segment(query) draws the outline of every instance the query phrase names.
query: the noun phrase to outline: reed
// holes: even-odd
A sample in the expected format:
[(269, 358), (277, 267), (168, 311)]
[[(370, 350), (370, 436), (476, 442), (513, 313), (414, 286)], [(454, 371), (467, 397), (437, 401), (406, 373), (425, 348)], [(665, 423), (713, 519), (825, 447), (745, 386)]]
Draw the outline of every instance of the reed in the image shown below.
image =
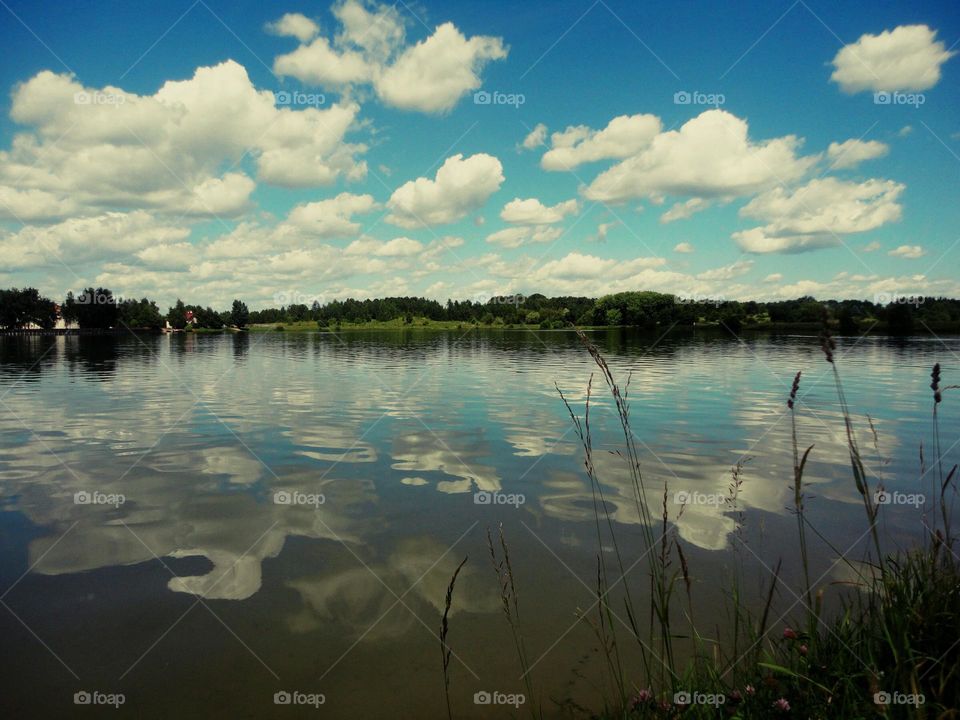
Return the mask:
[(453, 718), (449, 691), (450, 683), (450, 675), (449, 671), (452, 651), (448, 642), (449, 628), (449, 614), (452, 603), (453, 594), (457, 578), (461, 570), (468, 560), (468, 556), (465, 556), (452, 575), (446, 591), (444, 611), (442, 617), (439, 637), (442, 661), (442, 666), (446, 707), (449, 720)]
[[(797, 521), (798, 547), (797, 569), (803, 579), (803, 607), (783, 628), (775, 617), (784, 559), (777, 560), (768, 585), (763, 585), (753, 603), (743, 595), (742, 565), (732, 574), (728, 608), (732, 629), (728, 647), (701, 626), (696, 611), (696, 574), (677, 533), (683, 506), (672, 519), (668, 510), (669, 487), (665, 482), (655, 516), (641, 469), (641, 457), (630, 422), (629, 378), (622, 392), (606, 360), (581, 332), (578, 336), (598, 368), (615, 407), (624, 444), (616, 453), (628, 467), (639, 527), (639, 547), (633, 549), (620, 540), (595, 460), (591, 415), (595, 376), (590, 375), (582, 419), (557, 386), (584, 451), (584, 467), (591, 486), (598, 551), (596, 569), (596, 615), (578, 614), (589, 623), (600, 646), (609, 692), (597, 717), (663, 719), (732, 717), (741, 720), (792, 717), (815, 718), (960, 718), (960, 559), (955, 552), (950, 520), (956, 491), (957, 465), (945, 471), (939, 424), (944, 389), (940, 365), (930, 373), (934, 396), (932, 468), (936, 470), (935, 521), (924, 542), (912, 550), (884, 555), (879, 530), (880, 505), (873, 498), (872, 487), (883, 488), (883, 477), (869, 480), (837, 364), (835, 341), (825, 327), (820, 344), (831, 370), (842, 416), (854, 485), (862, 500), (875, 559), (865, 570), (850, 560), (807, 518), (804, 472), (815, 446), (801, 447), (797, 420), (801, 373), (796, 373), (787, 402), (791, 418), (793, 512)], [(529, 698), (535, 698), (509, 549), (501, 526), (497, 543), (488, 528), (487, 544), (500, 589), (501, 606), (509, 625)], [(807, 535), (808, 530), (847, 564), (855, 576), (831, 613), (824, 613), (825, 587), (814, 587)], [(640, 668), (629, 668), (619, 646), (611, 588), (623, 585), (623, 601), (632, 635), (640, 649)], [(738, 503), (749, 458), (741, 458), (731, 472), (726, 509), (735, 515), (736, 550), (748, 542), (743, 535), (745, 517)], [(627, 554), (635, 554), (646, 570), (650, 593), (644, 606), (632, 592), (625, 571)], [(722, 708), (684, 704), (679, 689), (723, 695)], [(925, 696), (921, 706), (879, 706), (876, 699), (895, 692)], [(445, 687), (449, 686), (445, 611), (440, 638), (445, 655)], [(686, 635), (679, 634), (672, 617), (679, 610), (685, 617)], [(609, 567), (602, 548), (609, 542), (615, 567)], [(681, 586), (686, 600), (677, 609), (674, 595)], [(868, 419), (879, 457), (878, 433), (872, 419)], [(690, 652), (682, 653), (678, 641), (690, 642)], [(563, 706), (583, 710), (571, 700)]]

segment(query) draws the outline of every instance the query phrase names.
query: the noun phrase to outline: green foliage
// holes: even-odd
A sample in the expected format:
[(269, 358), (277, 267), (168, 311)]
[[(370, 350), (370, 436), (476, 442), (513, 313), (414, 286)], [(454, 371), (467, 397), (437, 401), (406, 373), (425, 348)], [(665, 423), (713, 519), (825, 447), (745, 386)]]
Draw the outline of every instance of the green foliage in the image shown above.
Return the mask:
[(155, 302), (143, 298), (139, 301), (131, 299), (122, 301), (119, 306), (119, 323), (123, 326), (130, 329), (141, 329), (158, 330), (163, 327), (164, 321)]
[(51, 328), (55, 325), (57, 316), (55, 304), (49, 299), (41, 296), (38, 290), (34, 288), (28, 288), (20, 289), (15, 288), (6, 290), (0, 290), (0, 327), (7, 329), (18, 329), (33, 323), (43, 329)]
[(91, 287), (84, 290), (71, 302), (70, 313), (71, 319), (75, 319), (81, 328), (88, 329), (105, 329), (117, 327), (119, 319), (119, 312), (117, 303), (109, 289)]
[(181, 329), (185, 328), (187, 323), (186, 312), (186, 307), (182, 300), (178, 298), (174, 306), (168, 309), (167, 320), (172, 328), (177, 329)]
[(231, 322), (236, 328), (244, 328), (248, 323), (250, 314), (246, 304), (236, 298), (233, 302), (230, 314)]

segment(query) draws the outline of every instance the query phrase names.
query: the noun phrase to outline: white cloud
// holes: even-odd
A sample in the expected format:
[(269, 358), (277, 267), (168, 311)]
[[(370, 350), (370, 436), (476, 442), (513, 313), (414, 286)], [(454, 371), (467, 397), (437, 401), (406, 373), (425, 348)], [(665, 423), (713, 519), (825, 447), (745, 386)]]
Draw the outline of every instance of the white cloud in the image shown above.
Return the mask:
[(753, 260), (738, 260), (731, 264), (699, 273), (696, 277), (700, 280), (729, 280), (744, 275), (753, 267)]
[(864, 232), (901, 219), (901, 207), (897, 201), (905, 186), (892, 181), (873, 179), (860, 183), (842, 181), (830, 177), (813, 180), (802, 186), (789, 191), (782, 188), (775, 188), (754, 198), (739, 211), (741, 216), (767, 221), (764, 226), (734, 233), (733, 237), (743, 251), (757, 253), (791, 253), (838, 245), (843, 235)]
[(674, 248), (674, 252), (685, 254), (690, 254), (695, 252), (695, 248), (691, 243), (687, 242), (678, 243)]
[(658, 117), (648, 114), (639, 114), (631, 116), (619, 116), (612, 119), (604, 129), (597, 131), (585, 126), (569, 127), (563, 131), (554, 133), (551, 138), (551, 149), (545, 153), (541, 160), (541, 165), (544, 169), (553, 171), (570, 170), (581, 164), (606, 159), (618, 159), (630, 157), (648, 146), (661, 130), (662, 124)]
[(306, 42), (318, 34), (320, 29), (314, 21), (299, 13), (287, 13), (277, 20), (266, 25), (265, 28), (269, 33), (280, 36), (287, 36), (296, 38), (302, 42)]
[(190, 242), (152, 245), (136, 253), (137, 257), (147, 266), (154, 270), (171, 270), (180, 271), (185, 270), (199, 258), (195, 248)]
[(481, 87), (479, 73), (489, 61), (506, 58), (507, 52), (500, 38), (477, 36), (467, 39), (452, 23), (445, 23), (437, 27), (433, 35), (403, 52), (392, 65), (384, 69), (375, 82), (375, 87), (380, 98), (389, 105), (404, 109), (433, 113), (447, 112), (466, 94)]
[(928, 253), (920, 245), (902, 245), (888, 252), (888, 255), (895, 257), (899, 257), (909, 259), (916, 259), (922, 257)]
[(867, 253), (876, 251), (876, 250), (880, 249), (881, 245), (878, 241), (872, 241), (863, 246), (862, 251)]
[(514, 248), (533, 243), (542, 243), (553, 242), (563, 235), (562, 228), (537, 226), (521, 226), (508, 228), (493, 233), (486, 238), (486, 242), (508, 248)]
[(616, 268), (616, 274), (621, 275), (636, 272), (643, 269), (661, 267), (667, 263), (663, 258), (651, 258), (643, 257), (627, 260), (604, 259), (593, 255), (587, 255), (576, 252), (572, 252), (562, 258), (545, 263), (534, 275), (534, 278), (547, 276), (555, 278), (576, 279), (592, 278), (596, 279), (606, 276)]
[(597, 229), (596, 235), (587, 241), (590, 242), (605, 243), (610, 230), (620, 225), (620, 221), (613, 221), (611, 222), (599, 223)]
[(352, 215), (367, 213), (377, 207), (374, 199), (370, 194), (358, 195), (344, 192), (333, 198), (296, 206), (289, 214), (289, 222), (304, 231), (319, 237), (342, 237), (358, 234), (361, 225), (352, 221)]
[(690, 198), (688, 200), (674, 204), (671, 208), (661, 215), (660, 222), (664, 224), (691, 217), (695, 213), (700, 212), (706, 209), (710, 206), (710, 202), (700, 198)]
[(501, 163), (496, 157), (481, 153), (465, 158), (460, 153), (448, 158), (438, 170), (433, 180), (422, 177), (406, 183), (393, 192), (387, 204), (391, 212), (387, 220), (396, 225), (409, 228), (454, 222), (483, 205), (492, 194), (497, 191), (504, 180)]
[(516, 198), (506, 204), (500, 214), (501, 219), (510, 223), (534, 225), (539, 224), (551, 224), (559, 222), (568, 215), (575, 214), (579, 211), (579, 202), (575, 199), (559, 203), (551, 207), (544, 206), (538, 199), (533, 198), (525, 199)]
[(406, 237), (398, 237), (386, 242), (367, 237), (363, 237), (352, 242), (344, 251), (346, 255), (359, 255), (379, 257), (408, 257), (421, 254), (426, 249), (420, 242)]
[(274, 58), (274, 72), (281, 76), (293, 77), (310, 84), (344, 91), (354, 87), (370, 85), (381, 101), (393, 107), (429, 113), (443, 113), (452, 109), (461, 98), (481, 85), (480, 73), (490, 61), (504, 59), (508, 52), (500, 38), (487, 36), (465, 37), (450, 21), (439, 25), (429, 37), (405, 47), (405, 31), (402, 19), (396, 9), (385, 5), (366, 5), (356, 0), (346, 0), (332, 9), (342, 28), (334, 38), (308, 36), (297, 49)]
[(547, 132), (547, 126), (542, 123), (538, 123), (534, 128), (524, 139), (522, 142), (522, 148), (528, 150), (532, 150), (545, 144)]
[(939, 82), (941, 74), (941, 65), (957, 53), (947, 51), (944, 42), (936, 40), (936, 32), (925, 25), (909, 25), (882, 32), (878, 35), (864, 34), (854, 43), (844, 46), (833, 59), (834, 70), (830, 79), (839, 84), (843, 92), (852, 93), (866, 90), (881, 91), (916, 91), (929, 89)]
[(773, 273), (766, 276), (763, 281), (765, 283), (776, 283), (782, 281), (783, 277), (783, 273)]
[(368, 82), (373, 78), (374, 68), (361, 53), (353, 51), (339, 51), (333, 48), (326, 37), (317, 37), (311, 43), (302, 45), (290, 53), (279, 56), (274, 60), (274, 72), (281, 77), (293, 77), (309, 84), (326, 87), (335, 87), (357, 83)]
[(94, 260), (113, 260), (134, 254), (148, 247), (181, 241), (189, 236), (189, 229), (182, 226), (164, 224), (146, 211), (139, 210), (128, 213), (109, 212), (96, 216), (70, 218), (55, 224), (36, 226), (28, 225), (13, 233), (0, 234), (0, 254), (9, 268), (58, 267), (63, 263), (70, 267)]
[(0, 151), (0, 198), (22, 219), (53, 219), (70, 214), (99, 214), (106, 210), (143, 208), (154, 212), (229, 217), (247, 211), (255, 182), (236, 166), (247, 156), (253, 157), (261, 181), (287, 186), (327, 185), (342, 177), (359, 179), (367, 166), (355, 157), (367, 148), (346, 142), (345, 135), (354, 127), (358, 105), (334, 105), (324, 110), (276, 108), (272, 92), (256, 90), (243, 67), (231, 60), (216, 66), (198, 68), (191, 79), (165, 82), (154, 95), (136, 95), (115, 87), (87, 88), (68, 75), (44, 71), (15, 87), (10, 118), (28, 129), (15, 135), (9, 150)]
[(645, 148), (602, 173), (587, 187), (585, 194), (589, 199), (614, 202), (637, 198), (655, 199), (664, 195), (689, 196), (703, 198), (727, 198), (752, 194), (777, 184), (794, 180), (802, 176), (815, 163), (815, 158), (796, 157), (801, 140), (792, 135), (761, 142), (752, 142), (748, 137), (747, 122), (725, 111), (715, 109), (706, 111), (685, 123), (679, 130), (660, 133)]
[(890, 146), (878, 141), (863, 141), (855, 139), (851, 139), (841, 143), (832, 142), (828, 147), (827, 156), (830, 162), (830, 167), (834, 169), (845, 169), (854, 167), (864, 161), (879, 158), (888, 154)]

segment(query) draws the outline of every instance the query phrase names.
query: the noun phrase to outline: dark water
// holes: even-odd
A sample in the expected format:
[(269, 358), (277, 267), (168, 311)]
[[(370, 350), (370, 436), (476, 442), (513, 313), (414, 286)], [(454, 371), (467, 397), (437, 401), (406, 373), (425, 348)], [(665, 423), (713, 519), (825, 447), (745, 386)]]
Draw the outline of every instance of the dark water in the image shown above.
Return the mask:
[[(554, 382), (580, 413), (593, 363), (571, 333), (413, 333), (194, 335), (128, 338), (0, 338), (0, 567), (3, 704), (12, 717), (72, 717), (83, 712), (146, 717), (446, 717), (437, 633), (449, 576), (466, 555), (450, 615), (451, 695), (455, 717), (523, 717), (528, 709), (474, 704), (475, 692), (526, 693), (487, 549), (486, 532), (502, 522), (516, 578), (521, 619), (537, 700), (551, 717), (565, 699), (596, 708), (604, 687), (594, 634), (575, 614), (593, 607), (598, 547), (593, 494), (582, 467), (583, 454)], [(823, 586), (842, 578), (868, 548), (861, 501), (853, 485), (833, 378), (814, 337), (652, 336), (617, 332), (593, 336), (619, 377), (632, 372), (629, 397), (649, 502), (658, 517), (666, 483), (668, 512), (691, 565), (697, 615), (722, 634), (731, 568), (742, 567), (748, 592), (771, 580), (770, 567), (785, 559), (777, 615), (798, 611), (797, 543), (792, 505), (792, 448), (785, 402), (795, 371), (804, 371), (797, 425), (802, 447), (814, 444), (807, 470), (809, 519), (831, 544), (812, 539), (813, 577)], [(920, 445), (931, 461), (929, 368), (939, 360), (948, 385), (960, 377), (959, 340), (868, 338), (838, 342), (838, 362), (871, 479), (903, 494), (931, 493), (932, 472), (921, 478)], [(643, 548), (632, 486), (617, 451), (624, 440), (598, 376), (592, 416), (598, 473), (628, 565)], [(927, 518), (923, 504), (885, 505), (880, 522), (890, 547), (915, 543)], [(948, 392), (940, 426), (945, 450), (960, 436), (960, 407)], [(124, 694), (121, 709), (76, 707), (77, 691)], [(325, 696), (320, 708), (274, 704), (278, 690)], [(737, 461), (746, 459), (737, 513), (723, 502)], [(624, 581), (642, 601), (645, 584), (642, 562)], [(477, 492), (494, 493), (492, 503), (477, 503)], [(865, 416), (869, 414), (877, 431), (879, 452)]]

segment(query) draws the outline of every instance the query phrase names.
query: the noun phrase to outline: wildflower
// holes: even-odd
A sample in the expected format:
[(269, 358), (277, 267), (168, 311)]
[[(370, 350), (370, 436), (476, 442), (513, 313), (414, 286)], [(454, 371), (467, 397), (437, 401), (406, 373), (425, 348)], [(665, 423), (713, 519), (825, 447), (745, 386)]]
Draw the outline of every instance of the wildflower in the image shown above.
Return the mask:
[(745, 693), (749, 696), (753, 696), (756, 692), (755, 688), (751, 684), (747, 684), (745, 687)]
[(808, 653), (808, 646), (805, 644), (801, 644), (798, 649), (799, 652), (801, 656), (806, 656)]
[(792, 629), (788, 627), (785, 627), (783, 633), (783, 639), (795, 640), (798, 638), (798, 634)]
[(789, 703), (786, 699), (781, 697), (773, 703), (773, 707), (777, 710), (781, 712), (790, 712), (790, 707)]
[(634, 709), (638, 709), (642, 706), (650, 703), (653, 699), (653, 692), (648, 688), (640, 691), (632, 700), (632, 705)]
[(789, 409), (793, 409), (795, 400), (799, 387), (801, 373), (802, 372), (798, 371), (794, 379), (791, 390), (789, 398), (787, 404)]

